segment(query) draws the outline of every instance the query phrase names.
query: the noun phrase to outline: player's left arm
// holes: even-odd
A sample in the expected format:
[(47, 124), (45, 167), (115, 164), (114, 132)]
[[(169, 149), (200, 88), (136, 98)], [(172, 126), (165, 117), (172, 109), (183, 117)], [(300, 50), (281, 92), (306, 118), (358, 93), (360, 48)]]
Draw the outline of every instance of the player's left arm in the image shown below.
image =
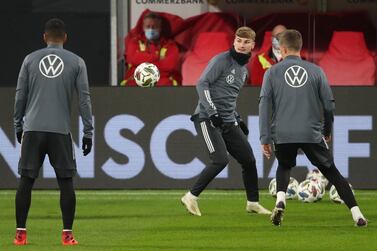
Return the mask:
[(84, 137), (88, 138), (92, 138), (93, 132), (92, 110), (90, 94), (89, 87), (87, 72), (87, 69), (84, 61), (80, 57), (79, 64), (79, 69), (78, 74), (76, 78), (76, 89), (78, 94), (79, 102), (79, 110), (82, 120), (84, 127)]
[(324, 117), (323, 130), (323, 134), (326, 139), (330, 140), (334, 118), (335, 105), (335, 101), (330, 87), (327, 79), (323, 71), (320, 68), (319, 77), (320, 81), (319, 86), (319, 95), (323, 108)]
[(26, 107), (28, 96), (28, 79), (29, 79), (28, 75), (28, 71), (27, 66), (28, 58), (27, 56), (24, 60), (19, 73), (17, 84), (15, 97), (14, 112), (14, 126), (18, 141), (20, 143), (23, 130), (23, 118), (25, 114)]

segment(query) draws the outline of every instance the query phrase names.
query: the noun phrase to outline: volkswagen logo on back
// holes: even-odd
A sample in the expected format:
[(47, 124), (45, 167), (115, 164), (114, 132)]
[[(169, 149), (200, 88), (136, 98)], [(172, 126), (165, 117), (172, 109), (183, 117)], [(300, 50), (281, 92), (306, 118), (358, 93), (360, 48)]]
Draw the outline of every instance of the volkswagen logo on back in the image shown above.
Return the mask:
[(297, 88), (301, 87), (305, 85), (308, 79), (308, 75), (306, 70), (302, 67), (297, 65), (293, 65), (286, 70), (284, 75), (286, 83), (290, 86), (296, 88)]
[(59, 76), (63, 71), (64, 67), (64, 63), (62, 59), (58, 56), (54, 54), (49, 54), (41, 59), (39, 63), (39, 69), (42, 75), (48, 78), (55, 78)]

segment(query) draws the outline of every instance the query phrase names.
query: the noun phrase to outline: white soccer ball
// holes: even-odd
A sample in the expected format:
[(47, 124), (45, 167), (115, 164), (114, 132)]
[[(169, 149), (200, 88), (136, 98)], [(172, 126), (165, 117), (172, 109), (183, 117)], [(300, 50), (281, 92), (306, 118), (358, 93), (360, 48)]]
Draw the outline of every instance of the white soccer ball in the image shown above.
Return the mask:
[[(292, 199), (296, 197), (297, 195), (298, 184), (297, 180), (292, 177), (290, 177), (290, 181), (286, 192), (286, 199)], [(272, 179), (269, 185), (269, 193), (274, 197), (276, 197), (277, 191), (276, 177), (275, 179)]]
[(309, 171), (306, 176), (306, 179), (315, 179), (321, 182), (322, 187), (325, 189), (329, 182), (328, 181), (322, 173), (317, 169), (312, 169), (314, 170)]
[[(340, 197), (334, 185), (332, 185), (330, 189), (329, 194), (330, 200), (336, 203), (341, 203), (343, 204), (344, 202)], [(354, 194), (353, 188), (351, 184), (349, 184), (349, 185), (351, 189), (353, 194)]]
[(276, 178), (274, 178), (270, 181), (269, 188), (269, 193), (274, 197), (276, 197), (277, 189)]
[(325, 194), (325, 186), (323, 184), (322, 180), (318, 180), (313, 178), (308, 180), (319, 183), (320, 187), (320, 192), (319, 199), (322, 199)]
[(299, 184), (298, 189), (298, 200), (305, 202), (314, 202), (319, 200), (321, 195), (321, 184), (318, 182), (314, 180), (305, 180)]
[(324, 197), (326, 189), (324, 188), (326, 187), (321, 184), (321, 188), (320, 199), (322, 199)]
[(290, 180), (289, 184), (287, 188), (286, 195), (286, 199), (293, 199), (297, 197), (299, 183), (298, 182), (295, 178), (291, 177), (290, 176)]
[(145, 63), (140, 64), (135, 70), (134, 74), (134, 78), (137, 85), (141, 87), (152, 87), (158, 82), (160, 78), (160, 74), (158, 68), (153, 64), (145, 62)]

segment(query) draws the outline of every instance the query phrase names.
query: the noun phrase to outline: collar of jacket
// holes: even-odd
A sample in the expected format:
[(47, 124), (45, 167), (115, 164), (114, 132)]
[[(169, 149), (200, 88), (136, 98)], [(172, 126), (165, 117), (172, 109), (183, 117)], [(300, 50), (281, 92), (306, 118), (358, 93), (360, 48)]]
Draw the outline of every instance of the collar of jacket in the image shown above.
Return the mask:
[(301, 60), (301, 57), (294, 55), (289, 55), (284, 58), (286, 59), (297, 59)]
[(243, 66), (244, 65), (248, 63), (251, 56), (251, 53), (247, 54), (242, 53), (238, 53), (234, 48), (233, 46), (229, 51), (232, 58), (239, 64)]
[(63, 44), (61, 44), (49, 43), (47, 46), (47, 48), (57, 48), (62, 49), (63, 48)]

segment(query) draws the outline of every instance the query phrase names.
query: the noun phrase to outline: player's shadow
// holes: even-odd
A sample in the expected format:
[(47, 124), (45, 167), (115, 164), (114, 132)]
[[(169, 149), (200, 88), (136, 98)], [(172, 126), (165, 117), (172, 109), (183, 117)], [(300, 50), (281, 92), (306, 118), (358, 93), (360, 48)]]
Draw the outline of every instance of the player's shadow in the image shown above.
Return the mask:
[[(93, 220), (100, 219), (134, 219), (151, 218), (155, 219), (160, 218), (165, 218), (169, 216), (169, 217), (172, 215), (160, 214), (161, 215), (151, 214), (125, 214), (127, 213), (120, 215), (105, 215), (101, 214), (97, 215), (91, 214), (93, 215), (77, 215), (76, 214), (75, 219), (87, 220), (86, 219), (90, 220), (95, 219)], [(30, 215), (29, 218), (32, 219), (42, 220), (55, 219), (61, 219), (61, 215), (57, 215)]]
[[(129, 218), (125, 215), (78, 215), (74, 218), (76, 219), (83, 220), (109, 219), (118, 219)], [(61, 219), (61, 215), (36, 215), (28, 217), (32, 219), (42, 220), (57, 219)]]

